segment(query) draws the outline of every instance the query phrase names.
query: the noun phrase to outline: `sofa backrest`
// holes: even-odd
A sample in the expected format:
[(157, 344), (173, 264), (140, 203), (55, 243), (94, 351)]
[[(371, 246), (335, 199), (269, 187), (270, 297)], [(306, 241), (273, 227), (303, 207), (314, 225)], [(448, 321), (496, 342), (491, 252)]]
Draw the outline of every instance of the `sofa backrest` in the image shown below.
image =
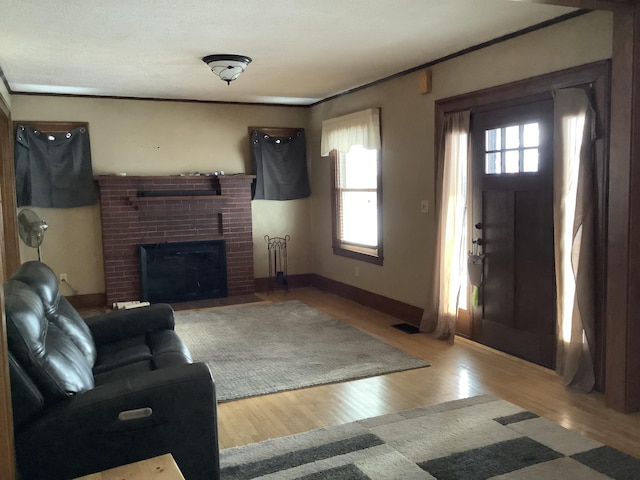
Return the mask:
[(17, 364), (29, 377), (42, 395), (44, 403), (51, 403), (95, 387), (91, 367), (85, 356), (67, 334), (46, 317), (44, 306), (39, 296), (27, 284), (10, 278), (4, 285), (7, 332), (7, 340), (10, 353)]
[(60, 294), (58, 283), (55, 273), (44, 263), (37, 261), (23, 263), (16, 272), (12, 275), (10, 279), (20, 281), (28, 285), (41, 299), (47, 319), (68, 335), (71, 340), (79, 349), (93, 368), (97, 355), (95, 344), (91, 333), (87, 325), (77, 311), (73, 308), (65, 297)]

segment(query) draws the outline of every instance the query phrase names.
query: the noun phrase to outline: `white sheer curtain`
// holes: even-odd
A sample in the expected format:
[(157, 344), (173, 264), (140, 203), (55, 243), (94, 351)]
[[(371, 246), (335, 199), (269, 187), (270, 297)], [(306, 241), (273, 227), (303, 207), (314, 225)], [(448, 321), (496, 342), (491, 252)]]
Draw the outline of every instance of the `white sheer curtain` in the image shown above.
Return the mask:
[(348, 153), (352, 145), (360, 145), (369, 150), (380, 150), (381, 146), (380, 127), (380, 108), (372, 108), (366, 110), (322, 121), (321, 150), (321, 156), (328, 156), (333, 149), (344, 153)]
[(470, 111), (449, 113), (444, 116), (442, 130), (439, 136), (438, 173), (436, 191), (439, 204), (436, 256), (434, 274), (434, 296), (432, 308), (427, 306), (421, 322), (421, 329), (430, 332), (436, 337), (453, 342), (457, 317), (460, 293), (463, 288), (467, 288), (466, 283), (467, 246), (466, 242), (469, 168), (468, 154)]
[(592, 390), (595, 382), (593, 361), (595, 312), (594, 299), (594, 188), (592, 148), (595, 115), (585, 91), (581, 89), (564, 89), (554, 92), (554, 222), (557, 299), (557, 330), (558, 334), (556, 370), (563, 378), (566, 385), (586, 392)]

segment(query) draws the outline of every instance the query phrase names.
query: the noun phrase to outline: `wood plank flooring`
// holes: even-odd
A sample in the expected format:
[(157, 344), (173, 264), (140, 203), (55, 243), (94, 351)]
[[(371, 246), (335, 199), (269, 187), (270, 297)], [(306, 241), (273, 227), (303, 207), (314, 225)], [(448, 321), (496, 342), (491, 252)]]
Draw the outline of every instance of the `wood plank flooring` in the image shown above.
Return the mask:
[(257, 295), (265, 300), (276, 301), (300, 300), (376, 337), (410, 354), (430, 362), (431, 367), (390, 374), (366, 379), (321, 386), (218, 404), (220, 448), (236, 446), (407, 409), (482, 394), (493, 394), (576, 431), (640, 458), (640, 414), (626, 415), (606, 408), (602, 394), (581, 394), (566, 389), (555, 372), (460, 338), (453, 344), (433, 339), (425, 333), (409, 335), (391, 327), (397, 319), (334, 295), (312, 288), (302, 288), (284, 292)]

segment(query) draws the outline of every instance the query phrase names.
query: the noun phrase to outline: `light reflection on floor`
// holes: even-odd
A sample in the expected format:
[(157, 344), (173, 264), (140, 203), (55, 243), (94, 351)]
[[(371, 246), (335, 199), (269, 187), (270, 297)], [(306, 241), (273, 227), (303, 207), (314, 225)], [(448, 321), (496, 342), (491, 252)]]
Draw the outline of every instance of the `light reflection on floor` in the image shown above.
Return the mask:
[(458, 390), (458, 398), (467, 398), (471, 396), (470, 390), (470, 386), (469, 371), (464, 368), (459, 371)]

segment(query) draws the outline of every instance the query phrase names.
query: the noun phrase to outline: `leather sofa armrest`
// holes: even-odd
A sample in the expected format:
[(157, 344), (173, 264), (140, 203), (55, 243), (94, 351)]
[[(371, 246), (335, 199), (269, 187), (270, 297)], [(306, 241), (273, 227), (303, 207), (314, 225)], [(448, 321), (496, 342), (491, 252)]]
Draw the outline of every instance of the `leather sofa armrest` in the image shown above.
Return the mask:
[(117, 310), (84, 319), (90, 330), (96, 344), (101, 345), (141, 335), (150, 332), (169, 329), (173, 330), (175, 325), (173, 308), (168, 304), (154, 304), (149, 306), (124, 310)]
[(16, 434), (16, 445), (30, 445), (24, 458), (18, 458), (19, 468), (25, 479), (38, 478), (45, 473), (50, 478), (72, 478), (171, 452), (187, 479), (217, 479), (219, 470), (215, 386), (208, 367), (203, 362), (160, 369), (128, 379), (97, 387), (61, 402), (48, 410), (46, 414)]

